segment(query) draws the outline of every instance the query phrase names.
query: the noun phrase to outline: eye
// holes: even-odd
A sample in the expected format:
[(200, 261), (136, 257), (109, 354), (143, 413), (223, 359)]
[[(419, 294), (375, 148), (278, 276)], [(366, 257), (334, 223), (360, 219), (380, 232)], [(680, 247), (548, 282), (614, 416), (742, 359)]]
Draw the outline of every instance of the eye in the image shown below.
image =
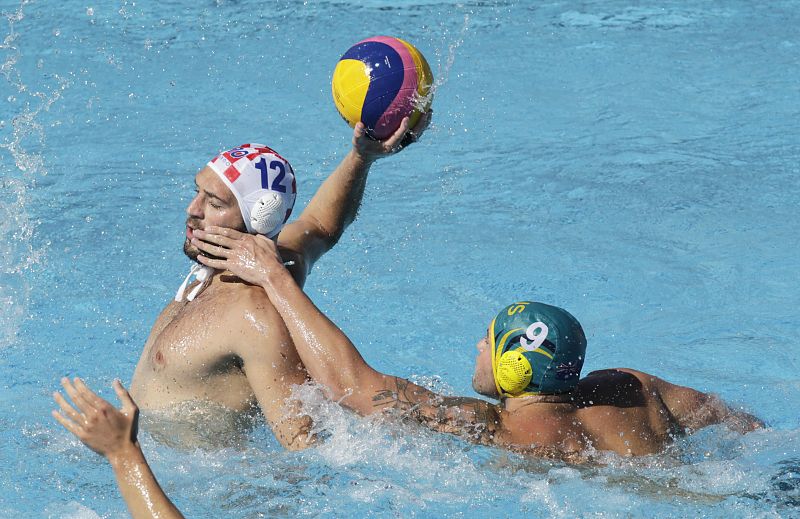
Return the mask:
[(212, 201), (209, 202), (209, 203), (213, 208), (218, 209), (222, 209), (222, 206)]

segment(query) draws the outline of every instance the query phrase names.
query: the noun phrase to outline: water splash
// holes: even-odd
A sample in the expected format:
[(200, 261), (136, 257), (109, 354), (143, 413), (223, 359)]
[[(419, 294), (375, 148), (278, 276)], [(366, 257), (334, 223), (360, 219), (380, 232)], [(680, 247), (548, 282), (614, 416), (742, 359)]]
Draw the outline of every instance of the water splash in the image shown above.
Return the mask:
[[(458, 48), (463, 44), (470, 27), (470, 16), (468, 12), (463, 18), (463, 22), (457, 36), (446, 44), (447, 50), (445, 56), (439, 56), (436, 77), (432, 90), (433, 93), (440, 87), (446, 84), (449, 80), (450, 72), (455, 62)], [(449, 34), (445, 33), (445, 37), (449, 38)]]
[(13, 342), (26, 311), (30, 295), (30, 285), (25, 276), (42, 263), (46, 249), (33, 247), (32, 239), (36, 225), (29, 212), (30, 197), (28, 191), (35, 183), (37, 178), (48, 174), (42, 150), (45, 144), (46, 134), (45, 128), (40, 119), (41, 114), (50, 110), (51, 106), (59, 100), (69, 85), (68, 81), (55, 75), (56, 85), (49, 91), (32, 90), (25, 82), (17, 66), (24, 57), (18, 42), (21, 33), (17, 31), (17, 25), (25, 19), (24, 9), (30, 0), (22, 0), (15, 11), (1, 13), (7, 23), (8, 29), (0, 45), (1, 58), (0, 73), (10, 94), (6, 98), (11, 120), (0, 120), (0, 129), (2, 137), (0, 144), (0, 157), (11, 156), (13, 165), (4, 160), (0, 165), (0, 245), (0, 305), (7, 309), (0, 319), (0, 349)]

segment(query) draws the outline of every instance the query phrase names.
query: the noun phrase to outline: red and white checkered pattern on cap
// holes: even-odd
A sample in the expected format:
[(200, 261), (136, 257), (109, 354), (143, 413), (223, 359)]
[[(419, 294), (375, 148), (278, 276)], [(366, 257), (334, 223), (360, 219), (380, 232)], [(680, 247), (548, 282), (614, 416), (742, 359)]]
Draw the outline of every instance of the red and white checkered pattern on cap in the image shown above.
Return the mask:
[[(267, 146), (260, 144), (244, 144), (235, 148), (221, 153), (213, 159), (208, 164), (231, 190), (237, 199), (248, 232), (265, 234), (269, 237), (276, 236), (290, 216), (296, 197), (296, 179), (291, 165), (283, 157)], [(259, 210), (254, 210), (257, 204)]]

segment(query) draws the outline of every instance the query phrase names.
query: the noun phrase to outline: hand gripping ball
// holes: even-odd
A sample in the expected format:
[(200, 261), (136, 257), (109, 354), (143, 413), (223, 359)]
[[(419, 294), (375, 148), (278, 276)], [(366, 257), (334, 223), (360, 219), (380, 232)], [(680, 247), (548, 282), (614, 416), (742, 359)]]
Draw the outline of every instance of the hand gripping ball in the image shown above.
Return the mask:
[(383, 36), (378, 36), (363, 40), (352, 47), (341, 57), (333, 73), (332, 91), (335, 104), (342, 117), (353, 127), (359, 121), (364, 123), (370, 136), (377, 139), (385, 139), (396, 131), (404, 117), (409, 116), (411, 128), (415, 125), (421, 114), (431, 105), (433, 77), (429, 65), (421, 53), (412, 45), (398, 38)]

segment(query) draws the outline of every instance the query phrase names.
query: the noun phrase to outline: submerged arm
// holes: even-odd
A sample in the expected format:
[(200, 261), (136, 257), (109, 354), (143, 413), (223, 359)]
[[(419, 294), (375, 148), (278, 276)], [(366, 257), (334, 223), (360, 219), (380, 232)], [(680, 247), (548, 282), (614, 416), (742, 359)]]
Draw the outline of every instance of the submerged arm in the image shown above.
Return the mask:
[(496, 406), (479, 399), (444, 397), (399, 377), (383, 374), (368, 365), (348, 337), (314, 305), (283, 266), (274, 244), (263, 237), (247, 235), (228, 229), (210, 228), (205, 231), (197, 231), (193, 243), (203, 251), (223, 259), (210, 259), (204, 256), (198, 258), (202, 263), (218, 268), (229, 270), (246, 281), (262, 286), (289, 330), (298, 353), (311, 377), (328, 389), (331, 398), (363, 415), (367, 415), (387, 410), (441, 432), (456, 434), (478, 443), (492, 443), (500, 425), (500, 413)]
[(73, 383), (64, 377), (62, 384), (77, 410), (70, 405), (59, 392), (52, 395), (62, 410), (52, 412), (55, 419), (91, 449), (107, 458), (113, 469), (119, 489), (133, 519), (175, 519), (184, 517), (164, 493), (149, 466), (136, 439), (138, 416), (138, 408), (119, 381), (114, 381), (114, 388), (123, 406), (117, 409), (94, 393), (77, 377)]

